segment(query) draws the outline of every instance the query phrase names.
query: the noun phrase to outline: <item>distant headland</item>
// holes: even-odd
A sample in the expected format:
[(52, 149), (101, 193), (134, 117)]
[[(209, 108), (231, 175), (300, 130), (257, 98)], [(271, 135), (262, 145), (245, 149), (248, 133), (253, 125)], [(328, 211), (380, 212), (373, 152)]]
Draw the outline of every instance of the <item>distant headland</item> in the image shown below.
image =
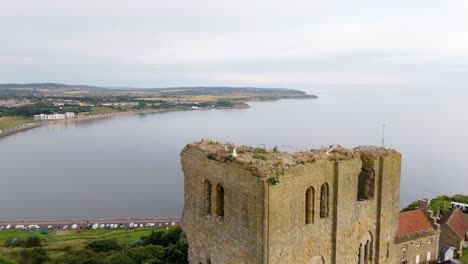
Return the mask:
[(247, 102), (256, 101), (267, 101), (283, 99), (317, 99), (317, 95), (309, 95), (300, 90), (283, 88), (231, 87), (218, 86), (214, 87), (206, 87), (202, 86), (192, 87), (149, 88), (115, 87), (103, 87), (84, 85), (71, 85), (56, 83), (31, 83), (25, 84), (11, 83), (9, 84), (0, 84), (0, 136), (8, 135), (43, 125), (52, 122), (65, 122), (104, 118), (119, 115), (142, 113), (152, 113), (168, 111), (200, 110), (211, 109), (232, 109), (249, 108)]

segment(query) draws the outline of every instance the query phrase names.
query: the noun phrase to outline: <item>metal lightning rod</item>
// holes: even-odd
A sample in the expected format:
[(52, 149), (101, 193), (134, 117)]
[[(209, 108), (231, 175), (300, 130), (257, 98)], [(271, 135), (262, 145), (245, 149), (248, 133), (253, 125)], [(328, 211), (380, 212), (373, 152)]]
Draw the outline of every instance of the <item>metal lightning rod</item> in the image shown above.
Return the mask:
[(385, 121), (384, 119), (383, 123), (382, 138), (382, 147), (385, 147), (385, 124), (386, 126)]

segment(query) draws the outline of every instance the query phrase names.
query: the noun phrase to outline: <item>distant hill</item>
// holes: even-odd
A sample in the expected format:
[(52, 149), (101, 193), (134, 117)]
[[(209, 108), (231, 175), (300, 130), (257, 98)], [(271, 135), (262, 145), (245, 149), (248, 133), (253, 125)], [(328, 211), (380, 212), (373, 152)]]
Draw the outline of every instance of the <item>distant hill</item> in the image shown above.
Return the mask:
[(76, 94), (86, 95), (85, 94), (97, 96), (123, 94), (147, 93), (156, 94), (160, 96), (184, 96), (211, 95), (215, 96), (219, 95), (240, 94), (250, 94), (262, 96), (270, 95), (277, 97), (302, 97), (313, 98), (316, 96), (308, 95), (303, 91), (294, 89), (278, 88), (237, 87), (226, 87), (222, 86), (212, 87), (180, 87), (158, 88), (144, 88), (122, 87), (103, 87), (84, 85), (70, 85), (58, 83), (30, 83), (24, 84), (10, 83), (8, 84), (0, 84), (0, 95), (7, 96), (60, 96), (65, 94), (70, 95), (71, 90)]
[(214, 87), (206, 87), (202, 86), (190, 87), (178, 87), (156, 88), (145, 88), (123, 87), (103, 87), (84, 85), (70, 85), (58, 83), (27, 83), (25, 84), (11, 83), (0, 84), (0, 89), (68, 89), (84, 89), (88, 90), (92, 89), (99, 90), (104, 89), (121, 91), (126, 90), (133, 91), (137, 90), (150, 91), (156, 91), (173, 94), (182, 93), (187, 95), (187, 91), (193, 91), (194, 94), (220, 94), (245, 92), (248, 93), (285, 93), (292, 94), (290, 93), (305, 94), (303, 91), (293, 89), (279, 88), (268, 88), (246, 87), (226, 87), (222, 86)]
[(12, 83), (9, 83), (5, 84), (0, 84), (0, 89), (15, 89), (15, 88), (19, 89), (23, 88), (44, 89), (64, 88), (85, 89), (100, 89), (99, 87), (84, 85), (69, 85), (57, 83), (32, 83), (22, 84)]

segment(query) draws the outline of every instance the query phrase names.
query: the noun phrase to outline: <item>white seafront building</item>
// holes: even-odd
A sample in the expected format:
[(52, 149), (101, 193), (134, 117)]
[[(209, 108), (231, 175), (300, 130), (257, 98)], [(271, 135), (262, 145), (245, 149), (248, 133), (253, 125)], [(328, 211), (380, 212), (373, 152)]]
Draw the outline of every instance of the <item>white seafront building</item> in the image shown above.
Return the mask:
[(74, 118), (75, 117), (75, 113), (73, 112), (67, 112), (64, 114), (52, 114), (48, 115), (42, 114), (38, 115), (34, 115), (34, 120), (37, 121), (44, 121), (57, 120), (61, 120), (65, 119)]

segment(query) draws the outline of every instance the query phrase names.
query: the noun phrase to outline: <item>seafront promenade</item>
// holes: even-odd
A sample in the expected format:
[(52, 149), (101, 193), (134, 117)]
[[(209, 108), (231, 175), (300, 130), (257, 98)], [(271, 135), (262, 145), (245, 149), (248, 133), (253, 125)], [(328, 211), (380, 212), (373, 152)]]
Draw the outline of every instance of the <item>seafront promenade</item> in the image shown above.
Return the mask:
[(97, 224), (101, 228), (107, 228), (111, 225), (122, 228), (143, 227), (154, 227), (176, 225), (180, 224), (180, 218), (117, 218), (113, 219), (84, 219), (62, 220), (22, 220), (0, 221), (0, 229), (6, 229), (8, 225), (11, 230), (19, 227), (17, 226), (28, 228), (28, 226), (38, 226), (41, 228), (52, 228), (57, 229), (59, 228), (64, 229), (71, 228), (72, 225), (75, 225), (79, 228), (91, 228), (92, 226)]

